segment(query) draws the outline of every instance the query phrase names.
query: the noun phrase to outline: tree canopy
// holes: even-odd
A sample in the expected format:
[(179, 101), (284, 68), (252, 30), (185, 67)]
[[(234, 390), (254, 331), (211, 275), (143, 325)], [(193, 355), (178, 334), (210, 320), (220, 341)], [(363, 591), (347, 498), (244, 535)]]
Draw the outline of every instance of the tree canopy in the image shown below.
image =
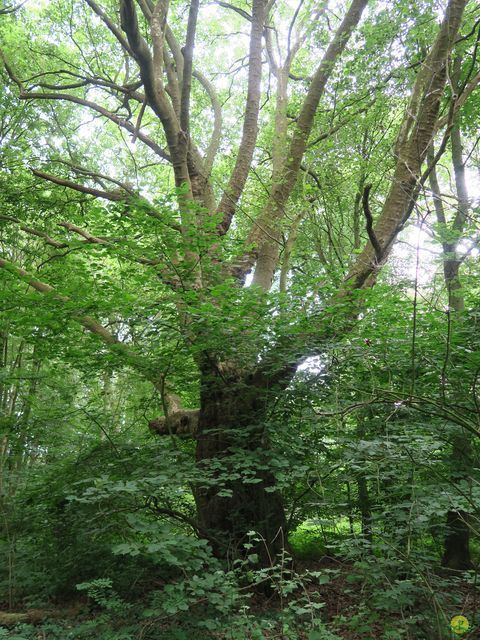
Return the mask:
[[(44, 572), (48, 582), (38, 601), (83, 591), (107, 612), (105, 639), (131, 597), (152, 596), (152, 621), (140, 633), (155, 634), (167, 618), (166, 637), (192, 637), (200, 627), (213, 638), (268, 638), (279, 623), (285, 638), (370, 637), (447, 638), (452, 614), (466, 612), (476, 633), (476, 574), (480, 349), (478, 345), (480, 160), (478, 144), (480, 14), (473, 0), (410, 3), (403, 0), (200, 2), (137, 0), (34, 0), (0, 7), (1, 76), (4, 90), (0, 98), (1, 370), (0, 499), (3, 521), (0, 538), (7, 562), (0, 583), (10, 610), (32, 593)], [(352, 601), (351, 616), (320, 615), (321, 598), (308, 596), (315, 583), (328, 602), (346, 572), (372, 599)], [(244, 591), (276, 593), (282, 604), (276, 622), (245, 613)], [(320, 559), (320, 573), (297, 569), (312, 534), (321, 553), (345, 564), (343, 572)], [(231, 635), (218, 635), (227, 616), (235, 616)], [(185, 627), (177, 619), (186, 606), (195, 609)], [(461, 596), (451, 602), (446, 595), (457, 578)], [(150, 582), (157, 569), (163, 582), (160, 592)], [(195, 610), (205, 600), (209, 613)], [(333, 619), (332, 635), (323, 624)]]

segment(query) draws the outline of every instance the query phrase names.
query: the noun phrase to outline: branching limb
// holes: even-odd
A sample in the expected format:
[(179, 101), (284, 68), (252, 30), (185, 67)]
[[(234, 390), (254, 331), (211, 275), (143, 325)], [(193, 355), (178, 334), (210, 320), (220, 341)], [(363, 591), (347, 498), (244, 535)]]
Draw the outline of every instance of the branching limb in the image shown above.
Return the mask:
[(125, 201), (130, 195), (122, 190), (110, 191), (104, 191), (65, 179), (52, 175), (36, 169), (32, 169), (33, 174), (38, 177), (51, 182), (60, 186), (66, 187), (77, 191), (91, 195), (98, 198), (101, 198), (116, 202)]
[[(121, 26), (125, 33), (134, 56), (139, 66), (141, 78), (144, 86), (147, 99), (149, 105), (160, 119), (166, 135), (168, 147), (172, 156), (178, 156), (178, 135), (179, 127), (175, 112), (166, 95), (160, 75), (156, 71), (155, 65), (163, 65), (163, 42), (162, 17), (158, 10), (155, 17), (155, 25), (152, 12), (152, 37), (154, 41), (154, 59), (151, 54), (148, 46), (140, 31), (133, 0), (121, 0), (120, 7)], [(180, 164), (177, 157), (172, 157), (174, 164)], [(163, 6), (163, 2), (160, 2), (157, 6)], [(161, 54), (161, 61), (158, 59)]]
[[(480, 70), (465, 86), (455, 102), (455, 113), (457, 113), (467, 100), (473, 92), (477, 89), (480, 84)], [(445, 118), (440, 119), (437, 126), (437, 131), (447, 124), (448, 120), (448, 116), (443, 117)]]
[(83, 169), (77, 167), (76, 170), (93, 178), (100, 177), (119, 185), (119, 190), (109, 191), (104, 191), (90, 187), (40, 171), (32, 168), (32, 173), (38, 177), (49, 181), (55, 184), (97, 197), (116, 202), (127, 202), (135, 198), (145, 205), (142, 209), (147, 216), (157, 219), (171, 228), (176, 231), (180, 231), (180, 226), (170, 223), (166, 223), (163, 216), (155, 210), (145, 198), (136, 194), (125, 184), (103, 175)]
[(48, 245), (53, 247), (57, 249), (61, 249), (68, 248), (68, 243), (58, 241), (51, 237), (46, 233), (26, 225), (19, 219), (13, 216), (5, 215), (0, 215), (0, 221), (4, 221), (12, 223), (17, 224), (22, 231), (29, 234), (40, 238)]
[[(42, 239), (48, 245), (58, 249), (71, 249), (71, 243), (64, 241), (56, 240), (43, 231), (23, 224), (21, 220), (13, 216), (4, 215), (0, 215), (0, 221), (9, 222), (18, 225), (19, 229), (28, 234)], [(124, 238), (109, 238), (101, 236), (95, 236), (88, 231), (70, 222), (58, 222), (57, 225), (65, 229), (82, 237), (85, 244), (94, 244), (109, 247), (113, 247), (118, 243), (124, 242)], [(165, 263), (162, 258), (153, 259), (142, 256), (135, 256), (131, 254), (125, 257), (133, 262), (148, 266), (155, 266)], [(166, 277), (162, 278), (166, 284), (172, 285), (172, 279)], [(56, 258), (61, 254), (55, 254)]]
[(281, 173), (272, 188), (271, 196), (258, 221), (261, 224), (254, 224), (245, 243), (255, 249), (247, 251), (241, 260), (243, 264), (238, 272), (246, 274), (257, 262), (253, 282), (267, 291), (270, 287), (278, 261), (278, 247), (264, 235), (261, 228), (269, 228), (270, 235), (278, 236), (278, 229), (274, 228), (285, 213), (285, 204), (288, 200), (295, 185), (319, 103), (324, 93), (326, 85), (338, 60), (343, 52), (351, 35), (359, 22), (368, 0), (353, 0), (315, 72), (299, 114)]
[(106, 190), (105, 186), (105, 182), (109, 182), (115, 185), (126, 193), (132, 196), (136, 195), (130, 186), (126, 183), (101, 173), (94, 171), (85, 168), (63, 159), (60, 159), (56, 161), (68, 167), (76, 173), (85, 176), (89, 177), (96, 181)]

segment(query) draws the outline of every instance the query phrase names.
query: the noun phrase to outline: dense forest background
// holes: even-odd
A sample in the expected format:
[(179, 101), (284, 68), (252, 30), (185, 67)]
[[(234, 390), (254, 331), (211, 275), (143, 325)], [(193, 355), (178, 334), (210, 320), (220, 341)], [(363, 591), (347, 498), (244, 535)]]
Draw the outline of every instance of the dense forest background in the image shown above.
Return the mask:
[(287, 639), (330, 640), (479, 638), (480, 488), (480, 246), (480, 6), (473, 0), (239, 0), (234, 2), (193, 0), (4, 0), (0, 5), (0, 496), (0, 637), (19, 640)]

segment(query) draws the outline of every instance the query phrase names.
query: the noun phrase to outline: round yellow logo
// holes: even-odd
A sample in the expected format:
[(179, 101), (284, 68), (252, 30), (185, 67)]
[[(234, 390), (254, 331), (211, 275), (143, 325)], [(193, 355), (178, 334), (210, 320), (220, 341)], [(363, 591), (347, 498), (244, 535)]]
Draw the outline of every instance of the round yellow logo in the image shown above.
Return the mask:
[(454, 634), (458, 635), (462, 635), (469, 631), (469, 623), (466, 617), (462, 615), (457, 615), (452, 618), (450, 625), (452, 630)]

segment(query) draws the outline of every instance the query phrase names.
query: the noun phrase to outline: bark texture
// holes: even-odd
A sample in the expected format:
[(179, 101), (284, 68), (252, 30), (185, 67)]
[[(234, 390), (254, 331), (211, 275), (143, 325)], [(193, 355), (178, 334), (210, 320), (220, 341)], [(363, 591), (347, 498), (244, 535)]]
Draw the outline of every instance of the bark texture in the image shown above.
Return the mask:
[(258, 541), (254, 542), (254, 550), (263, 566), (269, 566), (276, 561), (276, 554), (282, 552), (286, 545), (286, 520), (281, 496), (269, 467), (271, 453), (265, 426), (265, 417), (267, 398), (263, 389), (256, 385), (254, 380), (246, 380), (232, 373), (227, 379), (216, 370), (207, 365), (202, 371), (201, 401), (197, 437), (196, 457), (200, 468), (211, 474), (213, 484), (197, 487), (195, 495), (201, 528), (211, 531), (214, 549), (218, 555), (233, 557), (246, 554), (243, 545), (250, 541), (249, 532), (255, 532)]

